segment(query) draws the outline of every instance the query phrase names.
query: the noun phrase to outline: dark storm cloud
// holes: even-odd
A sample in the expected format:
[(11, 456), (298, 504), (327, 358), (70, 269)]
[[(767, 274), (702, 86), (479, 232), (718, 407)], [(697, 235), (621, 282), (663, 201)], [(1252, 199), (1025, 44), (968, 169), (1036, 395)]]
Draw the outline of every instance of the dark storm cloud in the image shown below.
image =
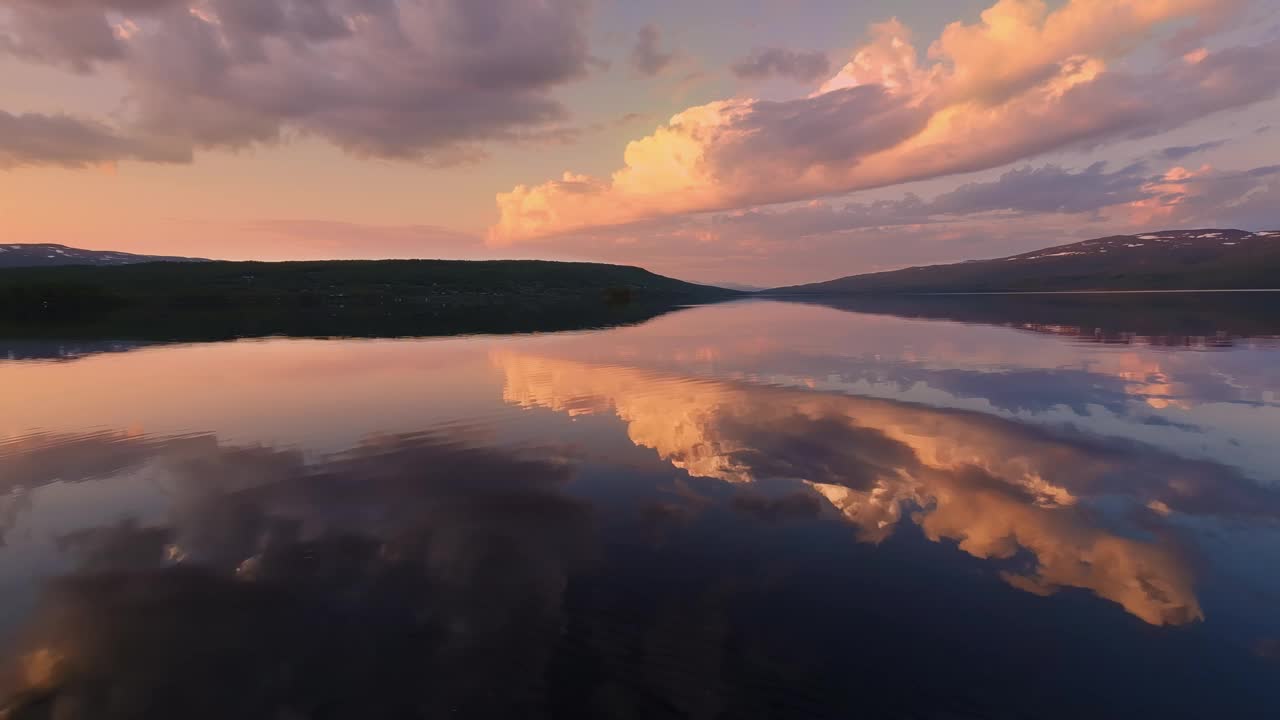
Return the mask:
[(665, 52), (660, 48), (661, 40), (660, 32), (655, 25), (647, 25), (639, 29), (636, 40), (629, 57), (630, 65), (638, 72), (647, 76), (656, 76), (669, 66), (675, 58), (675, 53), (669, 51)]
[[(129, 85), (131, 116), (111, 137), (148, 137), (177, 148), (232, 148), (277, 141), (292, 133), (317, 136), (357, 155), (447, 163), (479, 157), (487, 141), (518, 141), (559, 136), (568, 113), (549, 91), (586, 73), (591, 62), (585, 28), (590, 0), (551, 0), (534, 4), (515, 0), (211, 0), (193, 7), (166, 0), (66, 0), (54, 4), (29, 0), (0, 0), (10, 11), (9, 22), (0, 26), (0, 52), (87, 72), (106, 65), (119, 70)], [(153, 155), (101, 140), (83, 162), (98, 162), (99, 158), (156, 160)], [(50, 164), (75, 164), (71, 151), (48, 158)], [(42, 160), (38, 148), (25, 150), (30, 164)]]
[(821, 79), (830, 74), (831, 67), (829, 59), (826, 54), (820, 51), (796, 51), (780, 48), (760, 48), (734, 63), (730, 69), (739, 79), (758, 80), (776, 76), (790, 78), (798, 82), (807, 83)]

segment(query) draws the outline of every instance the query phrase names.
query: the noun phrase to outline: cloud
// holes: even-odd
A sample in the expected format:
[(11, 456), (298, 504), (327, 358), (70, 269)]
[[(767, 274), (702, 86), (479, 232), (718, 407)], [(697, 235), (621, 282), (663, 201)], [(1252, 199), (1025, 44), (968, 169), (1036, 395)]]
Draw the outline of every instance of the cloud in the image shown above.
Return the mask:
[(1146, 226), (1165, 225), (1172, 227), (1187, 225), (1234, 227), (1262, 230), (1280, 227), (1280, 165), (1264, 166), (1242, 171), (1222, 171), (1207, 165), (1197, 169), (1175, 167), (1157, 177), (1150, 179), (1144, 187), (1146, 198), (1128, 204), (1131, 222)]
[(1078, 172), (1055, 165), (1013, 168), (993, 180), (969, 182), (926, 201), (911, 193), (900, 199), (865, 203), (851, 202), (839, 206), (826, 202), (815, 202), (779, 209), (760, 208), (711, 216), (709, 223), (724, 232), (749, 231), (757, 235), (794, 238), (866, 228), (939, 222), (948, 218), (993, 213), (1017, 214), (1084, 213), (1139, 200), (1150, 196), (1144, 188), (1154, 178), (1142, 164), (1133, 164), (1110, 172), (1105, 162), (1098, 162)]
[(1280, 41), (1220, 50), (1142, 72), (1110, 66), (1130, 53), (1157, 28), (1169, 22), (1220, 18), (1239, 4), (1228, 0), (1171, 0), (1139, 3), (1074, 0), (1051, 12), (1039, 2), (1003, 0), (984, 12), (981, 24), (949, 26), (923, 59), (911, 44), (909, 31), (897, 21), (874, 26), (870, 42), (813, 96), (781, 102), (741, 98), (719, 101), (684, 110), (650, 135), (627, 145), (623, 167), (604, 179), (572, 173), (538, 186), (519, 186), (497, 197), (501, 217), (489, 235), (494, 244), (510, 243), (587, 228), (618, 225), (651, 218), (801, 200), (996, 167), (1046, 152), (1156, 134), (1212, 113), (1257, 102), (1280, 91)]
[[(192, 3), (169, 0), (2, 0), (9, 10), (0, 22), (0, 53), (89, 73), (106, 69), (125, 78), (129, 99), (114, 136), (147, 138), (183, 150), (238, 148), (303, 135), (318, 137), (356, 155), (440, 163), (458, 162), (481, 156), (486, 142), (537, 140), (561, 135), (568, 112), (551, 94), (554, 88), (587, 74), (591, 61), (585, 27), (591, 0), (549, 0), (532, 4), (518, 0), (314, 0), (202, 0)], [(154, 160), (150, 154), (98, 143), (82, 162), (97, 162), (99, 158)]]
[(719, 212), (659, 217), (617, 226), (586, 229), (528, 241), (523, 248), (578, 258), (625, 263), (643, 262), (656, 272), (709, 282), (733, 278), (770, 286), (829, 279), (834, 276), (895, 269), (915, 264), (931, 264), (1007, 256), (1068, 242), (1115, 234), (1133, 234), (1166, 227), (1236, 227), (1259, 230), (1280, 227), (1280, 176), (1269, 166), (1242, 171), (1173, 169), (1162, 172), (1139, 162), (1116, 168), (1097, 163), (1080, 169), (1050, 165), (1014, 167), (993, 179), (970, 182), (930, 198), (908, 193), (897, 198), (871, 201), (821, 200)]
[(188, 148), (123, 136), (115, 129), (105, 124), (68, 115), (21, 114), (15, 115), (0, 111), (0, 171), (31, 166), (51, 166), (75, 168), (109, 164), (122, 160), (135, 160), (165, 163), (190, 162), (191, 154)]
[[(1134, 220), (1131, 205), (1162, 194), (1152, 184), (1162, 177), (1139, 162), (1114, 169), (1102, 162), (1078, 170), (1051, 165), (1016, 167), (991, 180), (969, 182), (931, 199), (908, 193), (899, 198), (864, 202), (823, 200), (722, 212), (661, 217), (618, 226), (588, 229), (531, 241), (528, 246), (613, 262), (632, 262), (641, 257), (652, 270), (708, 281), (747, 276), (775, 286), (785, 277), (803, 281), (829, 278), (838, 268), (847, 274), (898, 267), (917, 262), (938, 262), (1007, 255), (1067, 241), (1082, 233), (1089, 238), (1128, 228)], [(786, 267), (779, 267), (778, 257), (787, 257)]]
[(675, 58), (675, 52), (663, 52), (660, 48), (661, 39), (659, 29), (650, 23), (638, 31), (636, 41), (629, 56), (630, 64), (635, 71), (646, 76), (656, 76), (669, 67)]
[(87, 73), (98, 63), (125, 59), (128, 47), (128, 37), (134, 26), (131, 19), (113, 22), (113, 14), (136, 18), (149, 17), (160, 11), (184, 8), (187, 3), (176, 0), (64, 0), (56, 2), (41, 0), (3, 0), (0, 4), (10, 15), (8, 28), (0, 24), (0, 51), (22, 59), (64, 66), (81, 73)]
[(1134, 201), (1143, 197), (1142, 186), (1148, 176), (1144, 165), (1134, 164), (1113, 172), (1107, 172), (1106, 163), (1098, 162), (1076, 173), (1051, 164), (1037, 168), (1026, 167), (1007, 171), (996, 181), (966, 183), (951, 191), (938, 196), (927, 207), (929, 214), (969, 214), (994, 211), (1005, 211), (1023, 213), (1072, 213), (1089, 212), (1122, 203)]
[(786, 77), (802, 83), (814, 82), (830, 73), (830, 61), (823, 51), (796, 51), (780, 48), (758, 48), (732, 65), (731, 70), (738, 78), (748, 80), (762, 80), (773, 76)]
[(1161, 151), (1161, 155), (1170, 160), (1181, 160), (1191, 155), (1217, 148), (1227, 144), (1229, 140), (1223, 139), (1221, 140), (1210, 141), (1188, 146), (1173, 146), (1165, 148)]

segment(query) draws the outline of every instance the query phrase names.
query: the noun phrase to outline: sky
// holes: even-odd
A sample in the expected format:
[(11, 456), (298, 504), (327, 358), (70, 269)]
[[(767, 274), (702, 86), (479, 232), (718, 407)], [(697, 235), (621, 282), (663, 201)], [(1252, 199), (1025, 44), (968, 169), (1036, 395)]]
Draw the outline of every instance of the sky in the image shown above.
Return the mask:
[(917, 265), (1002, 256), (1103, 235), (1181, 228), (1280, 229), (1280, 4), (1272, 0), (895, 0), (16, 0), (0, 0), (0, 241), (228, 259), (427, 258), (541, 258), (634, 264), (687, 280), (772, 286)]

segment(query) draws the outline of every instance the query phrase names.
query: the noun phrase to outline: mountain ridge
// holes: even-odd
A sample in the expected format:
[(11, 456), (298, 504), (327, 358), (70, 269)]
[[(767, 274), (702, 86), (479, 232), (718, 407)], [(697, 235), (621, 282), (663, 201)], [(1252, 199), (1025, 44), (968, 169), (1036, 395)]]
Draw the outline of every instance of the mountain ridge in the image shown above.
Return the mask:
[(1202, 229), (1155, 231), (1132, 235), (1114, 235), (1050, 247), (1006, 257), (927, 266), (848, 276), (822, 282), (774, 288), (764, 294), (956, 293), (1151, 290), (1262, 289), (1280, 287), (1280, 232), (1206, 228)]
[(156, 262), (210, 262), (205, 259), (174, 256), (145, 255), (114, 251), (87, 250), (54, 243), (0, 243), (0, 268), (52, 267), (61, 266), (115, 266)]

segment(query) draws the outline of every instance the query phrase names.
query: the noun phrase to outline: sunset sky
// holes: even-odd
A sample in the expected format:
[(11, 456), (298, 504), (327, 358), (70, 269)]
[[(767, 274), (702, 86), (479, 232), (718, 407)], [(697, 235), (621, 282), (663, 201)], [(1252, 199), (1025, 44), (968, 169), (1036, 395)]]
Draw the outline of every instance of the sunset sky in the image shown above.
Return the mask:
[(0, 0), (0, 241), (232, 259), (290, 259), (407, 257), (584, 259), (643, 265), (657, 272), (697, 281), (780, 285), (918, 264), (1000, 256), (1101, 235), (1189, 227), (1280, 228), (1280, 4), (1273, 0), (646, 0)]

